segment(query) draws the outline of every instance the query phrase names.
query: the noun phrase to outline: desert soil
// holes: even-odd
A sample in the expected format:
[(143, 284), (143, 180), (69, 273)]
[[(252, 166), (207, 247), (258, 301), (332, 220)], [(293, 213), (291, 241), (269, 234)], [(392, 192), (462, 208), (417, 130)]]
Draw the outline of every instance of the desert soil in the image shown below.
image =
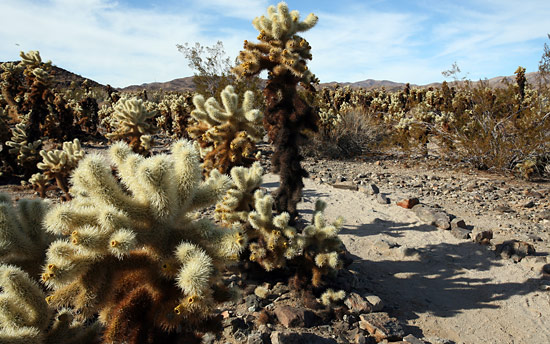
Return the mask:
[[(340, 236), (355, 260), (349, 268), (357, 273), (359, 285), (383, 299), (389, 314), (398, 318), (406, 326), (404, 331), (429, 342), (482, 343), (550, 343), (550, 283), (548, 269), (550, 247), (549, 184), (542, 182), (536, 183), (468, 170), (453, 170), (448, 167), (434, 167), (428, 159), (384, 160), (369, 159), (358, 162), (340, 162), (308, 158), (304, 164), (312, 174), (305, 182), (303, 201), (300, 205), (301, 213), (308, 219), (316, 199), (321, 198), (328, 203), (326, 214), (330, 220), (342, 215), (346, 221)], [(412, 210), (397, 206), (396, 202), (413, 197), (453, 217), (462, 218), (469, 230), (491, 230), (494, 236), (489, 245), (481, 245), (469, 239), (458, 239), (449, 230), (439, 229), (420, 220)], [(520, 260), (495, 254), (495, 246), (507, 240), (521, 240), (533, 245), (537, 252)], [(379, 202), (376, 195), (369, 194), (374, 183), (390, 203)], [(278, 184), (278, 176), (266, 175), (265, 186), (271, 188)], [(342, 187), (358, 185), (358, 191), (333, 187), (332, 182)]]

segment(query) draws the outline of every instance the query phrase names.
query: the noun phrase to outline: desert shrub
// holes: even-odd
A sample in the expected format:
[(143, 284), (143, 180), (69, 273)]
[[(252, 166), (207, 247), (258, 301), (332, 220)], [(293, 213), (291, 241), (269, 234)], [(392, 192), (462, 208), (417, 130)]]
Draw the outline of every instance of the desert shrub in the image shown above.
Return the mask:
[(334, 115), (334, 109), (330, 109), (328, 125), (325, 121), (323, 112), (320, 113), (319, 131), (312, 134), (312, 139), (304, 146), (302, 151), (309, 156), (323, 157), (332, 159), (351, 158), (360, 156), (370, 151), (376, 150), (385, 137), (385, 127), (380, 124), (378, 120), (367, 112), (368, 110), (362, 107), (348, 107), (345, 113)]

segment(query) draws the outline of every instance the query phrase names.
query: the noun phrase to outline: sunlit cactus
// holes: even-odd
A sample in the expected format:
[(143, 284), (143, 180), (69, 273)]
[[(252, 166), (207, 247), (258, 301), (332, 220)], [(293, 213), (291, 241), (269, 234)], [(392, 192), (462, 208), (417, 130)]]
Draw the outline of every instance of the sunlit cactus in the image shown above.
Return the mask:
[(214, 170), (203, 183), (198, 154), (191, 143), (181, 140), (172, 145), (171, 154), (161, 154), (148, 158), (135, 154), (127, 144), (120, 142), (111, 147), (109, 153), (117, 171), (117, 177), (113, 176), (110, 165), (99, 155), (88, 155), (82, 160), (72, 176), (73, 200), (57, 206), (47, 214), (45, 221), (48, 231), (65, 237), (49, 246), (42, 281), (54, 290), (47, 300), (54, 306), (72, 306), (85, 318), (92, 318), (96, 313), (106, 328), (104, 339), (109, 341), (136, 343), (137, 338), (144, 335), (161, 341), (179, 331), (193, 333), (210, 316), (217, 303), (227, 299), (228, 292), (222, 282), (220, 271), (229, 262), (236, 259), (246, 243), (242, 233), (237, 226), (230, 229), (219, 228), (205, 218), (197, 220), (192, 211), (212, 204), (222, 197), (230, 185), (230, 179)]
[(45, 257), (45, 252), (53, 237), (45, 231), (42, 225), (42, 221), (49, 206), (47, 202), (40, 200), (34, 200), (22, 199), (18, 201), (16, 206), (13, 206), (11, 199), (7, 194), (0, 193), (0, 262), (8, 264), (14, 264), (20, 267), (33, 276), (38, 276)]
[[(37, 164), (38, 168), (43, 171), (42, 173), (47, 179), (56, 181), (57, 185), (64, 193), (67, 200), (71, 199), (69, 191), (68, 179), (71, 173), (77, 166), (79, 161), (83, 158), (85, 153), (81, 148), (80, 141), (74, 138), (73, 142), (63, 142), (63, 150), (41, 150), (39, 153), (43, 160)], [(42, 186), (44, 183), (43, 178), (39, 176), (33, 175), (34, 177), (31, 183), (36, 186), (39, 190), (43, 190)]]
[(261, 124), (263, 117), (259, 110), (253, 108), (254, 102), (254, 95), (252, 91), (245, 92), (241, 105), (237, 94), (234, 90), (233, 86), (229, 85), (220, 93), (221, 105), (213, 96), (206, 101), (202, 95), (197, 95), (192, 99), (196, 109), (190, 113), (194, 120), (187, 129), (190, 136), (198, 142), (204, 155), (204, 162), (203, 167), (207, 175), (213, 168), (223, 173), (229, 172), (233, 166), (250, 166), (256, 159), (252, 154), (255, 148), (255, 143), (262, 139), (263, 131)]
[(98, 343), (100, 327), (97, 323), (87, 327), (82, 323), (75, 321), (72, 312), (66, 308), (56, 312), (48, 306), (45, 294), (40, 286), (25, 272), (13, 265), (0, 264), (0, 343), (13, 344), (31, 343), (36, 344), (49, 344), (60, 343), (75, 344)]
[(156, 112), (151, 112), (146, 109), (143, 100), (135, 98), (121, 98), (114, 106), (114, 110), (110, 126), (114, 131), (105, 135), (112, 141), (123, 140), (128, 142), (134, 152), (145, 155), (149, 154), (151, 139), (151, 135), (157, 131), (156, 126), (151, 122)]

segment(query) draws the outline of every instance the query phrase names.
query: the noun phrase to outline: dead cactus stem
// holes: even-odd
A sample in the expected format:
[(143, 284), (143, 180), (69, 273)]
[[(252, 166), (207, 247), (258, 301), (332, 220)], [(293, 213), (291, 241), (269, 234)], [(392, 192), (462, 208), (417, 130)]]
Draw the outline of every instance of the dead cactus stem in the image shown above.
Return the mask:
[(311, 106), (298, 96), (296, 89), (299, 78), (288, 72), (282, 75), (270, 78), (263, 92), (266, 100), (266, 113), (264, 119), (264, 125), (268, 132), (269, 138), (274, 146), (274, 152), (271, 159), (274, 173), (279, 173), (281, 180), (280, 188), (275, 192), (275, 205), (278, 212), (286, 211), (290, 213), (292, 219), (296, 219), (297, 213), (296, 206), (300, 199), (304, 185), (303, 178), (308, 176), (307, 172), (301, 165), (302, 157), (299, 153), (299, 146), (307, 137), (302, 133), (304, 129), (317, 130), (317, 124), (318, 116)]

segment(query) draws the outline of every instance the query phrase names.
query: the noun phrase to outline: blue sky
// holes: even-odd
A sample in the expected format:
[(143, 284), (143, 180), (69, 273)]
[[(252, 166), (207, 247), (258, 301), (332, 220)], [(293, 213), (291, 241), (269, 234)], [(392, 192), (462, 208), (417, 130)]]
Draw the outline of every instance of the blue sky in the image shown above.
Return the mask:
[[(445, 1), (428, 0), (408, 1), (361, 0), (318, 1), (287, 1), (291, 10), (298, 9), (303, 17), (312, 12), (319, 16), (318, 25), (302, 35), (311, 43), (313, 58), (309, 66), (322, 82), (349, 82), (372, 79), (422, 84), (444, 80), (441, 71), (449, 69), (455, 61), (468, 78), (479, 79), (512, 74), (520, 64), (530, 72), (536, 71), (550, 30), (550, 0), (513, 0)], [(265, 14), (268, 6), (277, 2), (258, 0), (169, 0), (165, 1), (97, 0), (1, 0), (0, 5), (0, 61), (18, 60), (20, 50), (39, 50), (44, 60), (52, 60), (54, 64), (102, 83), (119, 87), (157, 81), (161, 82), (192, 75), (184, 56), (176, 49), (176, 44), (198, 42), (209, 47), (221, 39), (229, 56), (235, 58), (246, 39), (254, 42), (257, 32), (251, 25), (252, 18)]]

